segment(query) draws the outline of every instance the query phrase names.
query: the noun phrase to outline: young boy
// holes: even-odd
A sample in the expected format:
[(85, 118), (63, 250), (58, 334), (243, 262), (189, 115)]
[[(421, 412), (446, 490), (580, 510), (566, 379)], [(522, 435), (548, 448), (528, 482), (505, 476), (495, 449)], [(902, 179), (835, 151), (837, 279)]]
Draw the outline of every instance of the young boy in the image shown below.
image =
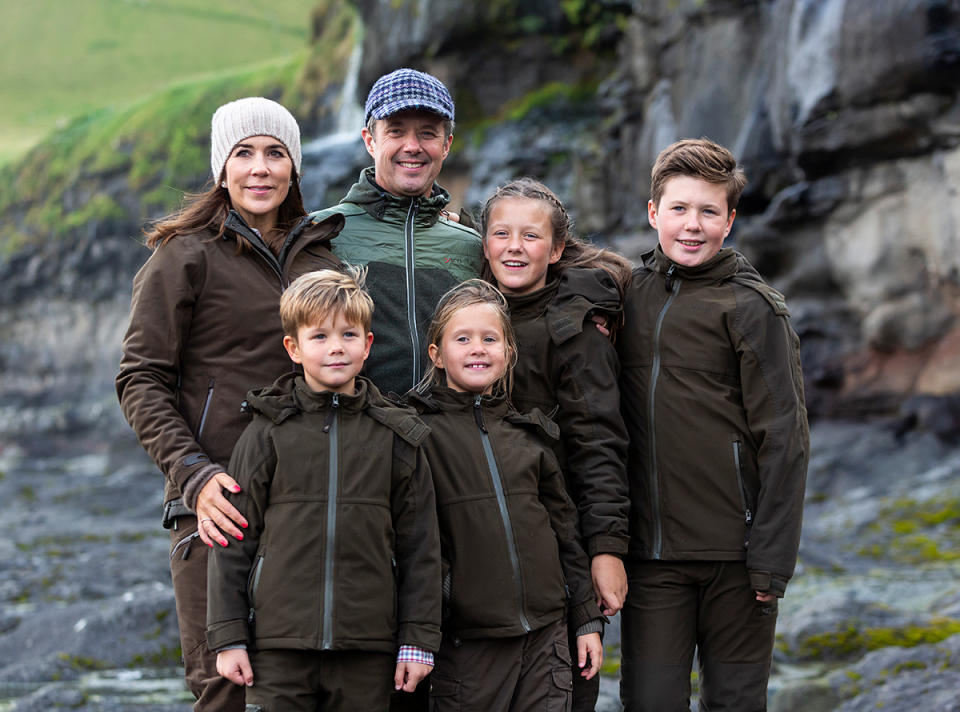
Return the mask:
[(622, 612), (623, 638), (621, 696), (627, 712), (689, 710), (691, 668), (695, 646), (699, 656), (701, 709), (750, 711), (766, 710), (766, 690), (773, 647), (778, 602), (794, 569), (798, 549), (809, 440), (797, 340), (782, 296), (764, 283), (743, 256), (722, 244), (730, 231), (746, 179), (730, 151), (704, 139), (679, 141), (665, 149), (654, 164), (648, 217), (659, 236), (659, 247), (643, 256), (625, 300), (625, 324), (618, 341), (622, 409), (630, 437), (628, 468), (632, 503), (630, 552), (627, 564), (629, 594)]
[(372, 302), (354, 276), (327, 270), (304, 274), (282, 295), (280, 309), (285, 346), (292, 361), (303, 366), (303, 375), (288, 374), (267, 388), (249, 393), (247, 407), (255, 415), (234, 449), (229, 468), (241, 488), (231, 499), (250, 524), (242, 541), (210, 551), (207, 637), (221, 675), (247, 687), (246, 702), (260, 710), (386, 710), (392, 689), (411, 691), (431, 669), (440, 641), (441, 589), (440, 553), (432, 479), (419, 447), (429, 430), (412, 412), (392, 406), (369, 381), (358, 375), (370, 351)]

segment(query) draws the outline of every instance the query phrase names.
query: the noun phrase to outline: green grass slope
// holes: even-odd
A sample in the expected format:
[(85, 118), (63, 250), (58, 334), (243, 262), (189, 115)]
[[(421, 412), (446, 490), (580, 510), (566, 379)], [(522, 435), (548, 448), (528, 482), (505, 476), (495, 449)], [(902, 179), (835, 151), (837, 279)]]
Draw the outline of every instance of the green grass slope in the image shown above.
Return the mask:
[(212, 113), (220, 104), (243, 96), (262, 95), (282, 102), (304, 121), (333, 108), (320, 102), (329, 85), (341, 82), (361, 25), (352, 6), (339, 0), (316, 3), (310, 17), (322, 29), (311, 45), (304, 42), (292, 58), (262, 62), (254, 67), (218, 73), (168, 86), (135, 102), (100, 108), (76, 118), (49, 134), (20, 159), (0, 168), (0, 261), (29, 244), (75, 234), (111, 220), (135, 225), (170, 210), (182, 200), (183, 191), (198, 190), (209, 177), (209, 124)]
[(28, 0), (0, 0), (2, 15), (0, 39), (0, 165), (21, 156), (52, 130), (65, 125), (75, 116), (143, 98), (174, 82), (290, 57), (303, 49), (309, 40), (310, 16), (314, 3), (302, 0)]

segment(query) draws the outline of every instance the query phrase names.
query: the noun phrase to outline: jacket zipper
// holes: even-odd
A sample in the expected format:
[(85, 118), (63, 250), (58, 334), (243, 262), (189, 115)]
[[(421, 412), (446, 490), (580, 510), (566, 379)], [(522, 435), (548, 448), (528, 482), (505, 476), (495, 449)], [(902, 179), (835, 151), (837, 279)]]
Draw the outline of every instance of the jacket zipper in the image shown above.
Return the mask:
[(330, 426), (329, 439), (328, 497), (325, 552), (322, 638), (321, 649), (328, 650), (332, 648), (332, 625), (333, 603), (335, 538), (338, 489), (338, 457), (339, 393), (333, 393), (331, 407), (334, 415)]
[(489, 472), (496, 496), (501, 517), (504, 527), (511, 564), (513, 571), (521, 624), (526, 632), (530, 632), (532, 628), (525, 614), (525, 600), (519, 561), (519, 557), (513, 532), (504, 492), (502, 479), (495, 459), (487, 429), (484, 424), (481, 407), (481, 395), (476, 395), (474, 402), (474, 415), (478, 427)]
[(258, 556), (257, 562), (251, 576), (251, 581), (249, 585), (249, 607), (248, 622), (251, 626), (255, 620), (255, 597), (258, 589), (264, 562), (264, 556)]
[(745, 486), (742, 473), (740, 452), (741, 444), (740, 440), (733, 440), (733, 455), (741, 506), (744, 512), (746, 530), (744, 540), (744, 547), (748, 548), (750, 531), (753, 520), (753, 514), (747, 498)]
[(210, 378), (208, 382), (208, 387), (202, 411), (197, 433), (196, 438), (199, 442), (203, 432), (214, 390), (215, 382), (215, 378)]
[(666, 274), (666, 285), (670, 294), (660, 311), (656, 322), (653, 340), (653, 361), (651, 371), (651, 382), (648, 406), (649, 435), (650, 441), (649, 447), (650, 457), (649, 467), (651, 490), (651, 508), (653, 517), (654, 535), (652, 558), (659, 561), (662, 557), (662, 526), (660, 506), (660, 494), (659, 475), (657, 464), (655, 414), (655, 398), (661, 363), (660, 350), (660, 338), (662, 326), (666, 313), (679, 292), (680, 286), (680, 281), (673, 278), (675, 265), (671, 265)]
[(419, 335), (417, 326), (415, 276), (415, 221), (418, 209), (419, 199), (413, 197), (405, 222), (405, 266), (408, 327), (410, 334), (413, 353), (412, 365), (413, 364), (411, 387), (420, 380), (420, 358)]

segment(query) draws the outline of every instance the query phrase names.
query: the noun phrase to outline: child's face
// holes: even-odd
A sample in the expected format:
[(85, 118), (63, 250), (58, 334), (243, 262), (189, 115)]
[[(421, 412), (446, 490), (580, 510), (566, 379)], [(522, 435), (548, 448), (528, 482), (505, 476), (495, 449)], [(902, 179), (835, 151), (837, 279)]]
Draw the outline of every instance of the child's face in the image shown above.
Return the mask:
[(648, 202), (648, 217), (650, 225), (657, 230), (662, 251), (674, 262), (683, 266), (692, 267), (705, 263), (719, 252), (732, 226), (737, 211), (728, 211), (725, 187), (691, 176), (674, 176), (666, 181), (659, 205)]
[(337, 311), (318, 323), (308, 326), (301, 326), (298, 330), (296, 339), (289, 336), (284, 336), (284, 345), (291, 359), (303, 367), (306, 382), (313, 391), (332, 391), (347, 394), (354, 393), (354, 382), (369, 354), (373, 338), (373, 333), (366, 333), (360, 324), (349, 322), (341, 312)]
[(549, 205), (544, 201), (530, 198), (510, 197), (497, 200), (492, 207), (484, 240), (484, 252), (500, 290), (506, 294), (523, 294), (538, 290), (546, 284), (548, 266), (558, 261), (564, 249), (563, 243), (555, 245)]
[(461, 308), (455, 312), (443, 331), (440, 344), (429, 344), (429, 355), (435, 366), (445, 371), (448, 387), (456, 391), (478, 393), (489, 393), (494, 385), (505, 373), (509, 356), (499, 315), (494, 307), (484, 304), (476, 304)]

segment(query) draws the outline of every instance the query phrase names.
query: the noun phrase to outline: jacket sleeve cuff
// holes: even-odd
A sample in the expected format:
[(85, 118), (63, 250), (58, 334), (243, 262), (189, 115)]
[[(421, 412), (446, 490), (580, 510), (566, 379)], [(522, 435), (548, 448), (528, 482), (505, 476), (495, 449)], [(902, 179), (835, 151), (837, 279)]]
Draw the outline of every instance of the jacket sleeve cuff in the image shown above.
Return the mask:
[(569, 625), (576, 629), (594, 620), (608, 622), (606, 618), (602, 613), (597, 605), (595, 600), (591, 597), (587, 601), (571, 606), (568, 615), (568, 621)]
[(575, 633), (577, 637), (594, 633), (603, 633), (603, 621), (596, 619), (594, 619), (576, 628)]
[(411, 646), (435, 653), (439, 650), (441, 638), (441, 634), (439, 626), (435, 626), (416, 623), (400, 624), (399, 637), (400, 646)]
[(589, 557), (593, 557), (600, 554), (610, 554), (623, 558), (628, 552), (629, 539), (607, 534), (599, 534), (589, 538), (587, 542), (587, 552)]
[(253, 643), (249, 638), (249, 631), (245, 620), (235, 619), (209, 625), (207, 629), (206, 636), (210, 650), (220, 650), (241, 644), (249, 646)]
[(763, 593), (770, 593), (781, 599), (785, 595), (785, 591), (788, 581), (787, 579), (768, 572), (762, 571), (751, 570), (748, 572), (751, 586), (755, 591)]
[(188, 506), (191, 511), (196, 512), (196, 501), (199, 494), (202, 489), (213, 476), (226, 470), (216, 463), (210, 463), (190, 474), (181, 489), (184, 503)]

